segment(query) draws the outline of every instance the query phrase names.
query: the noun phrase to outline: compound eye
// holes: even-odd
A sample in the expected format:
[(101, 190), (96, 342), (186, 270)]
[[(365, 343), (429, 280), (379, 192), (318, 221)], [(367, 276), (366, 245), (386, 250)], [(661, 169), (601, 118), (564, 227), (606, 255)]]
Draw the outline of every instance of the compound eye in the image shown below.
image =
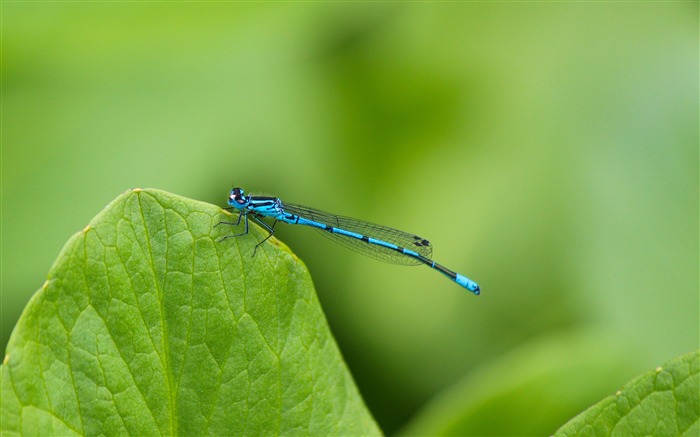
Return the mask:
[(239, 188), (235, 188), (231, 191), (231, 195), (229, 197), (230, 200), (242, 205), (246, 203), (246, 202), (243, 195), (243, 191)]

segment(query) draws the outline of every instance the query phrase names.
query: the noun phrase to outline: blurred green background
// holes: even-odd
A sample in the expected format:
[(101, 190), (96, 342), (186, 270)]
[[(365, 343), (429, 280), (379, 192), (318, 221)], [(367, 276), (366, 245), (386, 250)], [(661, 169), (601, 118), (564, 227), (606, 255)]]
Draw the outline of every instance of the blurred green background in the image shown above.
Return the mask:
[(480, 282), (483, 295), (477, 298), (428, 269), (392, 266), (356, 255), (307, 229), (279, 226), (277, 235), (304, 260), (311, 272), (329, 322), (369, 408), (386, 434), (551, 434), (560, 424), (640, 373), (699, 346), (698, 239), (698, 2), (566, 3), (323, 3), (3, 2), (2, 13), (2, 348), (29, 297), (39, 288), (62, 245), (118, 194), (132, 187), (153, 187), (223, 206), (232, 184), (341, 214), (361, 218), (419, 234), (434, 243), (434, 259)]

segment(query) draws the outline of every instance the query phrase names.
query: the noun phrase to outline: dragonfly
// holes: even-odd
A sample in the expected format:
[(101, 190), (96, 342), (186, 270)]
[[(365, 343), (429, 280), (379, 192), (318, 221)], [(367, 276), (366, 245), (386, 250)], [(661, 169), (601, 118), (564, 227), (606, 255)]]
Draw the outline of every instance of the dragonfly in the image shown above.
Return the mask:
[[(480, 287), (476, 282), (431, 260), (432, 247), (429, 241), (416, 235), (358, 219), (333, 214), (309, 207), (285, 202), (276, 197), (247, 195), (241, 187), (235, 187), (230, 191), (227, 209), (238, 213), (238, 219), (234, 222), (221, 221), (216, 226), (223, 224), (237, 226), (244, 220), (244, 232), (222, 237), (220, 241), (230, 238), (243, 236), (249, 234), (249, 217), (268, 231), (268, 235), (255, 246), (253, 257), (259, 246), (273, 236), (275, 225), (279, 222), (295, 225), (309, 226), (338, 243), (366, 256), (390, 263), (402, 265), (418, 265), (423, 264), (439, 272), (476, 295), (480, 295)], [(262, 219), (269, 218), (274, 220), (271, 226)]]

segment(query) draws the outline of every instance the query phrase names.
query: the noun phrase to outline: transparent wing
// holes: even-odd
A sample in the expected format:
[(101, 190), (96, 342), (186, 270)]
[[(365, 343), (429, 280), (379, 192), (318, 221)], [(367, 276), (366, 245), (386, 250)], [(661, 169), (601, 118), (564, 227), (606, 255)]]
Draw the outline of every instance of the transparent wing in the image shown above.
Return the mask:
[[(421, 237), (391, 228), (349, 217), (339, 216), (308, 207), (282, 202), (285, 212), (295, 214), (303, 218), (393, 244), (400, 247), (411, 250), (429, 259), (432, 255), (432, 247), (429, 242)], [(340, 244), (364, 255), (389, 263), (405, 265), (417, 265), (421, 263), (416, 259), (385, 247), (368, 243), (358, 239), (330, 232), (315, 228), (318, 232)]]

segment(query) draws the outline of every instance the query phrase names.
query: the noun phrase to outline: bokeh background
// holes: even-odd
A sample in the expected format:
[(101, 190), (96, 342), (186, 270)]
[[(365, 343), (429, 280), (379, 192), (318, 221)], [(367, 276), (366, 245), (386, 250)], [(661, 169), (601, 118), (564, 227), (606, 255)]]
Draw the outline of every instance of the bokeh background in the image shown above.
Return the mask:
[(417, 233), (434, 243), (434, 259), (480, 282), (484, 293), (477, 298), (426, 268), (392, 266), (356, 255), (307, 229), (279, 226), (277, 235), (307, 263), (332, 330), (371, 412), (387, 434), (550, 434), (568, 419), (640, 373), (699, 346), (698, 247), (698, 2), (315, 3), (3, 2), (2, 11), (2, 348), (25, 304), (42, 283), (61, 246), (118, 194), (132, 187), (152, 187), (224, 206), (231, 185)]

